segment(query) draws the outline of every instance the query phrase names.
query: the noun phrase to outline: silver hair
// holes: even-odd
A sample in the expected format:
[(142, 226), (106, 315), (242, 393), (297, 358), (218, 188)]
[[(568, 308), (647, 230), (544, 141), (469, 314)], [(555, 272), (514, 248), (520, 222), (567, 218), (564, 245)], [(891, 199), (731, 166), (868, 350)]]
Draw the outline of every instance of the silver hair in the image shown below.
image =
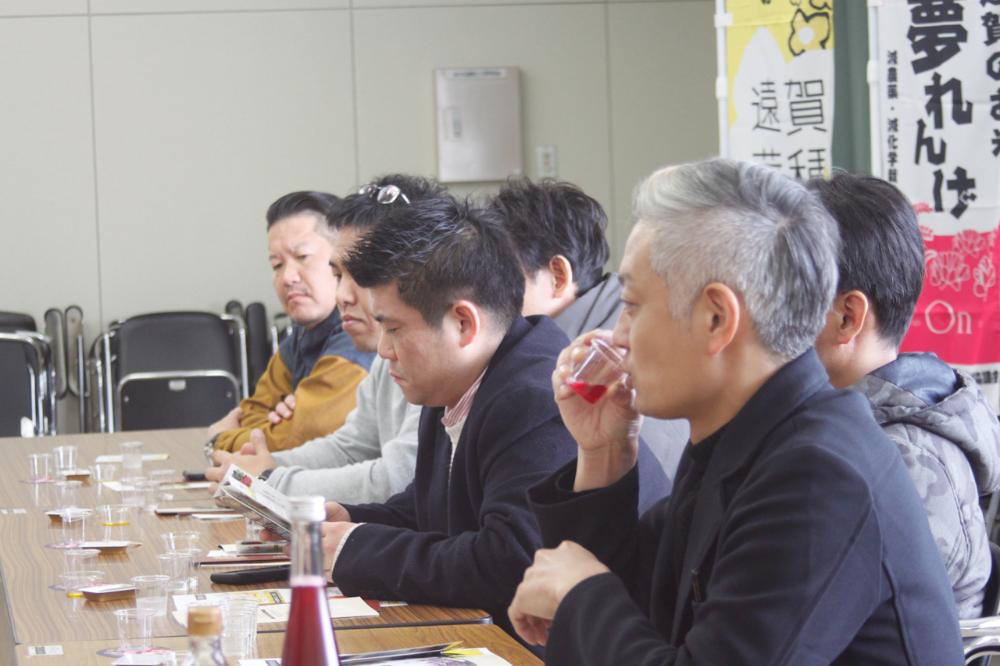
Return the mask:
[(654, 231), (650, 255), (651, 268), (669, 285), (669, 310), (676, 319), (689, 318), (697, 296), (710, 282), (720, 282), (737, 291), (762, 343), (776, 356), (790, 360), (812, 346), (825, 321), (838, 282), (837, 261), (840, 240), (836, 224), (819, 201), (805, 186), (767, 166), (714, 158), (706, 161), (664, 168), (647, 177), (636, 189), (633, 212), (638, 222)]

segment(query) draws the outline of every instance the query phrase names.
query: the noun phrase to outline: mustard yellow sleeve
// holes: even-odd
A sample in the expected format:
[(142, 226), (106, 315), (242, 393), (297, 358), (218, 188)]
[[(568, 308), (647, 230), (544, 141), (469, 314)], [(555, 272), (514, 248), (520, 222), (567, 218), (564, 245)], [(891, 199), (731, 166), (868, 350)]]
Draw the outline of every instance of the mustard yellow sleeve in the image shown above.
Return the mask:
[[(269, 449), (275, 451), (293, 448), (309, 440), (331, 433), (340, 427), (356, 405), (356, 388), (368, 373), (363, 368), (339, 356), (320, 357), (309, 375), (300, 381), (294, 393), (296, 404), (292, 419), (272, 425), (267, 419), (267, 413), (287, 392), (274, 396), (274, 402), (259, 417), (260, 411), (255, 411), (249, 421), (245, 410), (240, 429), (222, 433), (216, 443), (216, 447), (226, 446), (228, 450), (238, 450), (249, 438), (249, 431), (254, 428), (261, 429), (266, 438)], [(223, 436), (227, 436), (227, 442), (219, 446)], [(259, 398), (256, 391), (253, 400)]]
[(262, 428), (269, 423), (267, 416), (277, 403), (292, 391), (292, 373), (285, 364), (280, 353), (275, 353), (269, 361), (267, 366), (258, 381), (253, 394), (240, 402), (241, 414), (240, 427), (220, 433), (215, 442), (215, 448), (230, 451), (238, 450), (249, 438), (249, 431), (255, 428)]
[(347, 416), (356, 407), (356, 393), (358, 385), (368, 374), (366, 370), (343, 357), (331, 355), (319, 358), (310, 375), (301, 381), (295, 391), (296, 406), (292, 419), (271, 427), (276, 431), (273, 440), (269, 436), (269, 447), (272, 451), (293, 448), (313, 439), (332, 433), (343, 425)]

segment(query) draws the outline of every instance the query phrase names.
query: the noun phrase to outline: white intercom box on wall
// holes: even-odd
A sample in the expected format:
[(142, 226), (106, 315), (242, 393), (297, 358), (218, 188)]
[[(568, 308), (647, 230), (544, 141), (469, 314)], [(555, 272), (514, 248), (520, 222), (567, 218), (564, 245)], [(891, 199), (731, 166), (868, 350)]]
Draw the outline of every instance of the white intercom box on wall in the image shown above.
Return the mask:
[(435, 70), (435, 83), (437, 111), (438, 180), (446, 182), (498, 181), (523, 172), (522, 135), (520, 100), (519, 70), (515, 67), (480, 67), (476, 68), (448, 68)]

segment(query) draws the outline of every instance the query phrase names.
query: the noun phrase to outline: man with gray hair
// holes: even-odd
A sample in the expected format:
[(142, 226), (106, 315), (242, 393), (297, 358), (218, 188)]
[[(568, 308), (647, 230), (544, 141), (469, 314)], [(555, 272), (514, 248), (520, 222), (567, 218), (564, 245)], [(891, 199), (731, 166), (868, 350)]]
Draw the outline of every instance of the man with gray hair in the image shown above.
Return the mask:
[[(720, 159), (659, 170), (639, 185), (635, 203), (636, 221), (621, 266), (625, 308), (610, 340), (625, 351), (629, 379), (615, 384), (592, 406), (566, 386), (572, 363), (585, 353), (595, 333), (583, 335), (562, 352), (552, 381), (562, 417), (578, 444), (578, 458), (529, 492), (546, 548), (538, 551), (508, 611), (514, 627), (527, 642), (547, 645), (546, 661), (553, 664), (921, 664), (940, 666), (962, 663), (962, 648), (950, 587), (914, 488), (899, 453), (878, 427), (865, 400), (856, 393), (833, 389), (812, 346), (837, 286), (838, 228), (807, 188), (767, 167)], [(673, 494), (638, 518), (636, 457), (639, 414), (691, 421), (691, 443), (682, 455)]]

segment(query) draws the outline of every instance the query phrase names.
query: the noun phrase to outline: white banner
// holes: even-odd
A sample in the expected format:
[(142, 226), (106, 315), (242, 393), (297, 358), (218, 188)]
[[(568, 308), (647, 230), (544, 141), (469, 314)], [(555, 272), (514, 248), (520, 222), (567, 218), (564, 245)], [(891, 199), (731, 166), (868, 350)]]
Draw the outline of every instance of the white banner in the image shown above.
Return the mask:
[(997, 380), (1000, 357), (1000, 244), (997, 231), (1000, 221), (1000, 0), (883, 0), (873, 13), (874, 55), (876, 112), (872, 114), (873, 171), (900, 187), (915, 205), (925, 242), (926, 270), (925, 288), (902, 349), (937, 352), (944, 360), (973, 372), (996, 402), (1000, 397)]
[(767, 4), (759, 0), (727, 0), (724, 13), (717, 18), (717, 24), (725, 29), (725, 96), (729, 103), (720, 105), (720, 113), (727, 114), (720, 121), (720, 130), (729, 134), (721, 141), (724, 154), (732, 158), (771, 165), (796, 178), (805, 179), (828, 174), (831, 161), (834, 81), (832, 0), (774, 0)]

